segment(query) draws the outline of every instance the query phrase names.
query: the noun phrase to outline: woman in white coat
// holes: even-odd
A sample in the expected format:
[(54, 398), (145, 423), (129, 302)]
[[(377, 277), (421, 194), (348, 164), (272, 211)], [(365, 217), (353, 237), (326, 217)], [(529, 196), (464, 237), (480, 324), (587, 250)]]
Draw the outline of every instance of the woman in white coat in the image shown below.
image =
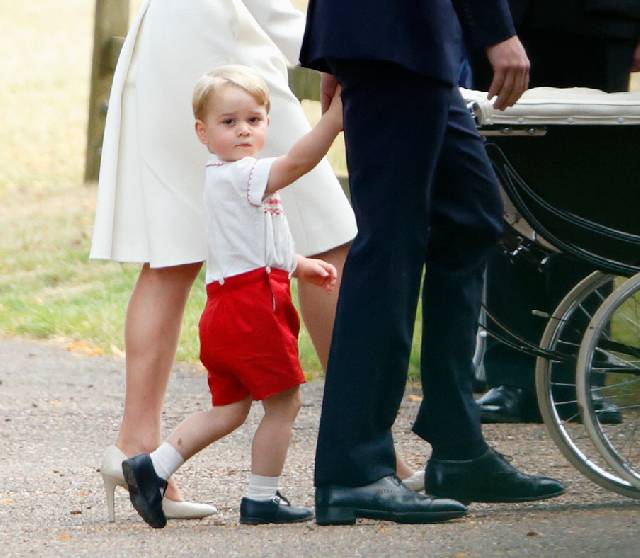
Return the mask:
[[(296, 64), (304, 26), (304, 16), (286, 0), (143, 0), (125, 41), (114, 76), (104, 138), (91, 258), (143, 264), (129, 302), (125, 328), (126, 362), (126, 392), (124, 413), (116, 445), (106, 449), (101, 469), (105, 485), (110, 520), (114, 520), (113, 495), (116, 485), (123, 485), (120, 463), (125, 456), (155, 449), (161, 441), (160, 416), (169, 375), (173, 363), (185, 304), (192, 284), (207, 254), (202, 209), (202, 186), (207, 153), (197, 141), (191, 111), (192, 88), (200, 74), (226, 63), (244, 64), (259, 70), (269, 84), (271, 95), (271, 130), (264, 156), (283, 154), (309, 127), (299, 104), (288, 88), (286, 63)], [(356, 234), (355, 220), (347, 200), (326, 160), (282, 195), (298, 252), (332, 262), (340, 273), (350, 241)], [(323, 366), (327, 361), (336, 300), (318, 288), (299, 284), (299, 298), (303, 317)], [(201, 517), (216, 511), (212, 506), (184, 502), (175, 484), (169, 487), (164, 501), (167, 517)]]
[[(207, 154), (195, 137), (191, 103), (192, 86), (201, 74), (223, 64), (235, 63), (254, 67), (266, 78), (271, 94), (271, 129), (264, 156), (281, 155), (310, 128), (303, 113), (287, 84), (287, 63), (296, 65), (304, 27), (304, 16), (286, 0), (143, 0), (127, 36), (115, 71), (106, 123), (91, 258), (140, 263), (142, 268), (128, 305), (125, 328), (126, 362), (126, 391), (124, 413), (116, 444), (106, 449), (101, 466), (110, 520), (114, 520), (113, 495), (116, 485), (124, 485), (120, 463), (127, 456), (156, 449), (161, 440), (161, 410), (179, 336), (183, 312), (190, 288), (207, 254), (202, 208), (203, 175)], [(299, 254), (319, 257), (335, 265), (340, 276), (350, 240), (356, 235), (355, 219), (348, 202), (326, 160), (281, 195)], [(338, 288), (331, 296), (316, 286), (298, 285), (301, 313), (323, 366), (327, 363)], [(168, 518), (194, 518), (212, 514), (215, 507), (183, 501), (175, 484), (170, 484), (163, 503)], [(411, 472), (399, 461), (401, 477)]]

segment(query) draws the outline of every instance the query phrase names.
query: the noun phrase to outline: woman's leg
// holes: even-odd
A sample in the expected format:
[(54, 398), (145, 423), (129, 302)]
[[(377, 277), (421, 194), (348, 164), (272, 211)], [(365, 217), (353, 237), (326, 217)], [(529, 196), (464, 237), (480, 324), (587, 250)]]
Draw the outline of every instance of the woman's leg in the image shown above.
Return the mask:
[(305, 282), (298, 282), (298, 297), (302, 316), (322, 366), (326, 370), (330, 346), (336, 307), (344, 263), (350, 244), (345, 244), (323, 253), (312, 256), (323, 260), (334, 265), (337, 271), (337, 282), (336, 287), (330, 294), (322, 288)]
[[(192, 285), (202, 264), (196, 263), (163, 268), (151, 269), (147, 263), (143, 266), (128, 305), (125, 327), (126, 369), (126, 387), (124, 413), (116, 444), (128, 456), (154, 450), (161, 443), (161, 413), (169, 375), (174, 361), (185, 305)], [(176, 501), (182, 499), (174, 486), (170, 485), (166, 496)]]
[(404, 460), (398, 455), (396, 450), (396, 473), (398, 477), (402, 480), (406, 479), (412, 476), (414, 472)]

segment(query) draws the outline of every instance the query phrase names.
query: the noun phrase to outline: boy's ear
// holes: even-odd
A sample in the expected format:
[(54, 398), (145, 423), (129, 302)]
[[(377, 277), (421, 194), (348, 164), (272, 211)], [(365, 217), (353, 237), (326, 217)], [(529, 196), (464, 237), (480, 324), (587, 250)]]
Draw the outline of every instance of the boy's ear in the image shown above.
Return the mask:
[(195, 125), (195, 130), (199, 140), (202, 144), (207, 145), (207, 139), (206, 128), (204, 122), (196, 118)]

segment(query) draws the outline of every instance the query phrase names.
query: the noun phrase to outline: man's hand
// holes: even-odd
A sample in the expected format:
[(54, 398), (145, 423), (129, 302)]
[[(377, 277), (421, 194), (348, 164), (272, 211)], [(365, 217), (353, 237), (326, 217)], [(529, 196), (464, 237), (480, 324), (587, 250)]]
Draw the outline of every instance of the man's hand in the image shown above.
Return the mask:
[(337, 280), (337, 272), (335, 267), (331, 264), (319, 259), (315, 259), (298, 256), (297, 266), (294, 275), (299, 280), (307, 282), (321, 287), (330, 292), (335, 288)]
[(336, 79), (333, 75), (326, 73), (321, 73), (321, 105), (322, 113), (325, 113), (331, 105), (331, 101), (336, 93), (336, 89), (338, 84)]
[(633, 54), (632, 64), (631, 68), (631, 72), (636, 72), (640, 71), (640, 40), (637, 44)]
[(530, 63), (523, 46), (516, 35), (486, 49), (487, 56), (493, 69), (494, 75), (488, 94), (489, 99), (498, 96), (493, 107), (501, 111), (515, 104), (528, 87)]

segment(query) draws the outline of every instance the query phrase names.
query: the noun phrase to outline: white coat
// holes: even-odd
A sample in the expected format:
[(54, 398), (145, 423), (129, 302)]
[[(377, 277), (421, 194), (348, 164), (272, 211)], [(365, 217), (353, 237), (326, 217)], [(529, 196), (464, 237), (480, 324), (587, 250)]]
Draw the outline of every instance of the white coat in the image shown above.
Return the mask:
[[(103, 146), (91, 257), (126, 262), (148, 262), (154, 268), (204, 261), (207, 254), (202, 195), (207, 151), (197, 140), (191, 108), (192, 88), (200, 75), (220, 65), (232, 63), (253, 67), (263, 75), (271, 91), (271, 122), (267, 144), (261, 156), (282, 155), (309, 127), (300, 105), (287, 87), (286, 63), (296, 63), (304, 26), (304, 16), (286, 0), (144, 0), (125, 40), (115, 72), (109, 103)], [(298, 252), (305, 255), (316, 254), (348, 242), (356, 234), (355, 217), (328, 163), (324, 160), (316, 169), (282, 192), (282, 198)]]

